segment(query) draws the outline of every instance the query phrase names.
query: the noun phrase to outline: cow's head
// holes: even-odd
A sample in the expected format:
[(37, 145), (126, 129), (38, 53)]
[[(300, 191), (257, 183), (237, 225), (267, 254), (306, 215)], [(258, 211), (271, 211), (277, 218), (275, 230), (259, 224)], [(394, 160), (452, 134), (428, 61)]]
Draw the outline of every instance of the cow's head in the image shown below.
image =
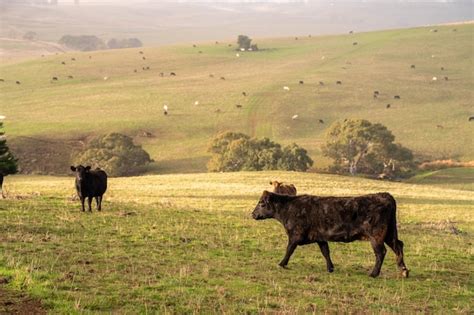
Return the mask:
[(271, 193), (267, 191), (264, 191), (262, 195), (259, 200), (259, 201), (254, 210), (252, 213), (252, 217), (256, 220), (261, 220), (269, 218), (273, 218), (275, 214), (274, 206), (273, 205), (270, 201)]
[(277, 189), (282, 183), (277, 181), (270, 181), (270, 185), (271, 185), (275, 188), (273, 189)]
[(75, 166), (71, 166), (70, 168), (74, 173), (75, 171), (76, 178), (79, 180), (83, 180), (88, 172), (90, 171), (91, 167), (89, 166), (83, 167), (85, 166), (79, 165), (77, 167)]

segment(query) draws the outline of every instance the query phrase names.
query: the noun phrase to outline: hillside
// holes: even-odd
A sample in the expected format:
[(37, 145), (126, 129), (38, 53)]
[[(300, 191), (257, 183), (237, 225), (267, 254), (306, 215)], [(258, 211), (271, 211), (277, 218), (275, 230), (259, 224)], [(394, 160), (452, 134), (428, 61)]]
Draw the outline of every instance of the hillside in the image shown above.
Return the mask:
[[(330, 36), (269, 39), (254, 39), (262, 51), (241, 53), (236, 57), (235, 45), (228, 48), (228, 42), (198, 44), (196, 49), (191, 44), (159, 48), (143, 48), (144, 55), (139, 54), (139, 49), (133, 49), (86, 53), (70, 53), (45, 57), (21, 63), (0, 66), (0, 77), (6, 81), (0, 83), (0, 114), (8, 116), (4, 124), (13, 150), (25, 152), (20, 156), (27, 165), (50, 163), (47, 172), (63, 172), (53, 165), (67, 165), (63, 158), (71, 153), (70, 144), (80, 149), (82, 141), (93, 135), (111, 131), (119, 131), (131, 135), (149, 151), (156, 163), (148, 170), (153, 173), (192, 172), (204, 171), (207, 159), (206, 146), (213, 135), (222, 130), (237, 130), (259, 137), (266, 136), (284, 144), (295, 142), (308, 149), (318, 168), (328, 163), (320, 155), (320, 146), (326, 129), (335, 120), (347, 118), (363, 118), (386, 125), (396, 135), (396, 140), (425, 158), (455, 158), (463, 160), (474, 160), (472, 145), (473, 122), (467, 122), (472, 113), (473, 65), (472, 37), (474, 24), (436, 27), (437, 32), (431, 32), (432, 27)], [(171, 110), (168, 116), (162, 115), (162, 107), (166, 102)], [(381, 92), (379, 98), (373, 99), (373, 90)], [(141, 137), (144, 131), (152, 133), (153, 137)], [(295, 114), (300, 115), (297, 120), (290, 119)], [(291, 91), (284, 91), (282, 86), (288, 86)], [(400, 94), (401, 100), (392, 99)], [(51, 81), (54, 75), (59, 81)], [(341, 79), (342, 85), (334, 84)], [(53, 160), (56, 155), (62, 160)]]
[[(82, 213), (78, 201), (71, 200), (74, 190), (74, 178), (68, 177), (9, 176), (5, 186), (7, 199), (0, 201), (0, 289), (19, 290), (30, 295), (52, 313), (241, 313), (443, 313), (468, 313), (473, 309), (472, 248), (474, 228), (474, 192), (446, 188), (325, 175), (288, 172), (238, 172), (240, 173), (161, 175), (110, 179), (102, 212)], [(269, 181), (275, 179), (294, 183), (300, 192), (322, 195), (352, 195), (389, 190), (397, 200), (397, 217), (399, 237), (404, 243), (405, 261), (411, 272), (408, 279), (400, 278), (393, 253), (388, 247), (380, 278), (372, 279), (367, 275), (375, 262), (369, 242), (329, 243), (336, 270), (330, 274), (326, 272), (324, 260), (316, 244), (297, 247), (286, 270), (277, 266), (284, 253), (288, 239), (283, 228), (276, 220), (255, 221), (249, 216), (263, 190), (270, 188)]]

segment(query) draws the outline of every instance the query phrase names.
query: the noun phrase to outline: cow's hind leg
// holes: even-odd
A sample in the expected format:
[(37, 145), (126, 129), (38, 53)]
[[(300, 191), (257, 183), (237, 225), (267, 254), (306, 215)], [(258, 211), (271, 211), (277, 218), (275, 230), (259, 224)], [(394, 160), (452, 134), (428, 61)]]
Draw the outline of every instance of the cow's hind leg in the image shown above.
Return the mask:
[(386, 249), (384, 245), (383, 241), (379, 241), (375, 239), (371, 239), (371, 244), (373, 248), (376, 258), (376, 260), (374, 268), (371, 273), (370, 276), (375, 278), (376, 277), (380, 274), (381, 267), (386, 253)]
[(334, 269), (334, 267), (330, 257), (330, 252), (328, 242), (324, 241), (319, 241), (317, 242), (320, 248), (321, 252), (326, 260), (327, 267), (327, 271), (331, 273)]
[(404, 258), (403, 247), (404, 246), (403, 242), (397, 239), (393, 239), (387, 240), (385, 240), (385, 242), (394, 252), (396, 256), (397, 265), (403, 277), (408, 277), (409, 271), (406, 266), (404, 262)]
[(286, 267), (290, 258), (297, 246), (297, 242), (290, 239), (288, 243), (288, 244), (285, 257), (282, 260), (279, 264), (282, 267)]

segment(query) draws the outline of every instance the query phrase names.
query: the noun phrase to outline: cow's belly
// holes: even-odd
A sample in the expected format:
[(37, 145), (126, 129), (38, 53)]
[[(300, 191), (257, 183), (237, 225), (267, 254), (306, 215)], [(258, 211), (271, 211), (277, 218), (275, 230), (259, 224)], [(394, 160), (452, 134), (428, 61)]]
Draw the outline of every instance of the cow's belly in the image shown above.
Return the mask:
[(325, 241), (338, 242), (351, 242), (357, 240), (366, 240), (367, 237), (363, 230), (359, 227), (341, 225), (336, 227), (321, 229), (316, 229), (308, 234), (307, 238), (309, 242)]

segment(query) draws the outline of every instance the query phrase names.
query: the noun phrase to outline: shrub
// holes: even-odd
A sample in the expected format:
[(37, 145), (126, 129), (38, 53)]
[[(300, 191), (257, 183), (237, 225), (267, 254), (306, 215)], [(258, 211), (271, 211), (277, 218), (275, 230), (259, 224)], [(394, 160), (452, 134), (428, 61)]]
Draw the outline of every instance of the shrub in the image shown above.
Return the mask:
[(107, 43), (107, 47), (110, 49), (117, 49), (128, 48), (141, 47), (143, 46), (142, 42), (139, 39), (135, 38), (123, 39), (119, 39), (111, 38)]
[(9, 147), (7, 145), (3, 130), (3, 122), (0, 121), (0, 173), (4, 175), (13, 174), (17, 172), (18, 168), (17, 161), (13, 155), (10, 151)]
[(139, 146), (133, 144), (133, 139), (125, 135), (117, 133), (111, 133), (106, 135), (100, 136), (95, 138), (88, 143), (86, 150), (78, 155), (74, 162), (76, 164), (90, 165), (94, 167), (99, 167), (105, 170), (111, 176), (128, 176), (138, 174), (146, 164), (152, 161), (148, 153)]
[(314, 163), (307, 154), (307, 151), (293, 144), (282, 149), (280, 144), (274, 142), (267, 138), (259, 139), (252, 139), (243, 133), (225, 132), (216, 136), (212, 141), (208, 150), (213, 155), (208, 163), (208, 170), (216, 172), (221, 171), (225, 172), (240, 171), (251, 171), (274, 170), (306, 171)]
[(99, 38), (95, 36), (91, 35), (79, 35), (81, 36), (64, 35), (59, 41), (60, 44), (72, 49), (76, 50), (85, 51), (91, 51), (105, 49), (107, 48), (104, 42)]

